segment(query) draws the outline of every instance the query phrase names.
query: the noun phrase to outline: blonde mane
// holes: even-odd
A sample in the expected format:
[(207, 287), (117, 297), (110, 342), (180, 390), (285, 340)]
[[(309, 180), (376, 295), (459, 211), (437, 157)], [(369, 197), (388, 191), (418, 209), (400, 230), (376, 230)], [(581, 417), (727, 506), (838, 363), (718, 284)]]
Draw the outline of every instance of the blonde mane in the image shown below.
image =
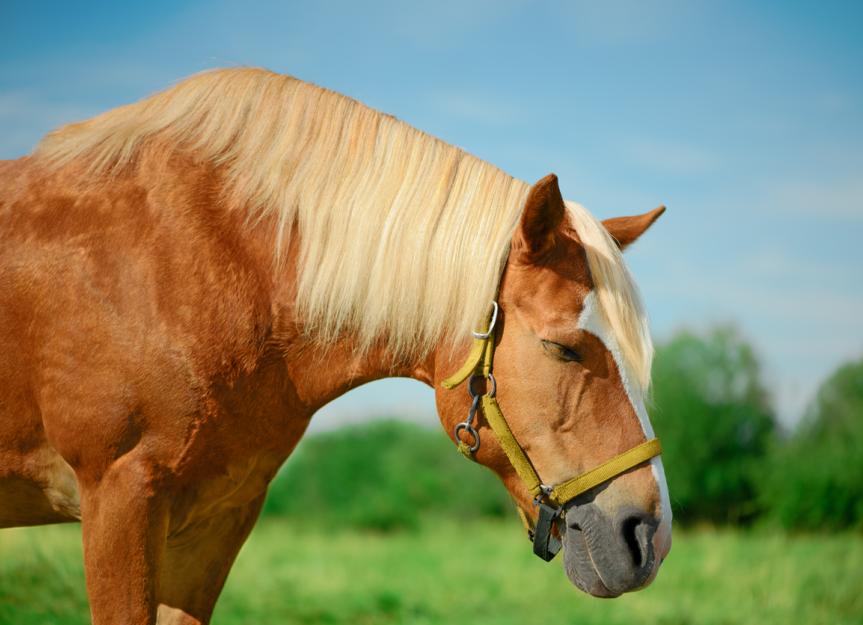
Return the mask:
[[(254, 68), (205, 71), (147, 99), (53, 131), (37, 146), (36, 155), (59, 165), (86, 157), (93, 172), (111, 172), (129, 163), (145, 140), (159, 136), (227, 167), (231, 197), (250, 208), (250, 221), (270, 216), (278, 222), (275, 257), (282, 255), (294, 228), (301, 238), (297, 308), (308, 329), (323, 340), (332, 340), (349, 328), (357, 332), (363, 348), (383, 338), (398, 355), (424, 354), (444, 337), (459, 341), (481, 323), (495, 295), (508, 254), (510, 241), (530, 187), (482, 160), (342, 95), (293, 78)], [(584, 209), (571, 211), (577, 231), (589, 246), (588, 257), (603, 308), (627, 358), (637, 372), (649, 374), (651, 348), (640, 302), (613, 241)]]

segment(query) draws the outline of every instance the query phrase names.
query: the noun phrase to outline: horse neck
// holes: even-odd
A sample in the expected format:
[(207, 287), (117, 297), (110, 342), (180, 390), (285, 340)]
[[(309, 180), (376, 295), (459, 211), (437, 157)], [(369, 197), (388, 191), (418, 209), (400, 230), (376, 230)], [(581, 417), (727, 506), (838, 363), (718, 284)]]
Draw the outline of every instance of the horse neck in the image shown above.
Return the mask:
[(328, 344), (323, 344), (302, 331), (302, 321), (296, 314), (296, 292), (298, 265), (299, 236), (292, 236), (284, 264), (275, 273), (273, 283), (277, 285), (273, 293), (274, 317), (273, 339), (286, 363), (288, 375), (301, 402), (312, 412), (354, 388), (369, 382), (390, 377), (406, 377), (431, 385), (434, 381), (437, 349), (424, 356), (406, 360), (398, 358), (383, 344), (361, 349), (357, 338), (350, 335)]
[[(293, 231), (288, 238), (289, 244), (277, 261), (276, 255), (277, 217), (272, 214), (252, 224), (247, 223), (247, 208), (236, 204), (234, 199), (224, 195), (224, 172), (207, 165), (184, 163), (185, 169), (182, 175), (199, 194), (201, 189), (223, 197), (221, 217), (210, 214), (206, 219), (221, 218), (226, 229), (238, 233), (237, 247), (242, 248), (243, 256), (256, 274), (261, 275), (269, 286), (268, 298), (272, 313), (272, 329), (270, 358), (283, 359), (289, 385), (293, 386), (304, 410), (310, 413), (353, 388), (374, 380), (390, 377), (407, 377), (429, 384), (433, 383), (436, 358), (436, 351), (410, 361), (399, 360), (384, 345), (360, 350), (358, 340), (349, 335), (325, 346), (302, 331), (302, 321), (296, 314), (296, 304), (300, 250), (302, 233)], [(158, 171), (177, 166), (164, 164), (164, 160), (153, 159), (153, 165)], [(208, 206), (202, 197), (192, 206)]]
[(350, 337), (325, 346), (315, 343), (314, 339), (296, 335), (283, 347), (289, 376), (301, 402), (312, 412), (354, 388), (368, 382), (389, 377), (406, 377), (433, 385), (435, 353), (411, 363), (397, 362), (385, 347), (358, 350), (356, 341)]

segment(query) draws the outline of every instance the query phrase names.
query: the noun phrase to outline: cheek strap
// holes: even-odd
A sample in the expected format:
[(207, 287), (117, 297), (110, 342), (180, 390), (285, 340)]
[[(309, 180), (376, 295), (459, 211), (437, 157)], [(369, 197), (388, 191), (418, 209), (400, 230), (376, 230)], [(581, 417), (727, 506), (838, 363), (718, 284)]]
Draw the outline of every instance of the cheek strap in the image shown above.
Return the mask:
[[(444, 388), (453, 389), (468, 379), (478, 378), (490, 380), (489, 391), (480, 396), (474, 393), (473, 384), (468, 384), (468, 389), (474, 401), (467, 421), (456, 425), (455, 438), (461, 452), (471, 460), (479, 447), (479, 434), (473, 426), (478, 398), (482, 413), (509, 461), (539, 508), (538, 519), (535, 528), (529, 531), (534, 541), (534, 552), (545, 560), (551, 560), (560, 548), (560, 542), (551, 531), (557, 519), (561, 517), (563, 506), (576, 497), (620, 475), (660, 454), (662, 450), (659, 440), (655, 438), (643, 442), (592, 469), (554, 486), (544, 485), (535, 468), (512, 432), (496, 399), (496, 383), (492, 374), (492, 368), (495, 343), (495, 326), (497, 307), (496, 302), (487, 333), (475, 334), (474, 342), (466, 360), (461, 368), (442, 382)], [(467, 431), (474, 439), (469, 446), (459, 435), (462, 430)]]

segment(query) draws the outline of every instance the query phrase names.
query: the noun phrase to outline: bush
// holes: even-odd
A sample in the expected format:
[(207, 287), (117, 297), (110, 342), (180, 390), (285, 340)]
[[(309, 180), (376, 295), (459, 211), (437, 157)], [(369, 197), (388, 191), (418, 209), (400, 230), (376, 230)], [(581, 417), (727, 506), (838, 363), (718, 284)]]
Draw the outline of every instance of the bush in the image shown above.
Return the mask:
[(766, 391), (761, 381), (759, 364), (752, 349), (732, 327), (719, 327), (702, 336), (682, 331), (658, 348), (653, 371), (653, 400), (652, 421), (664, 447), (663, 457), (676, 521), (743, 522), (752, 520), (758, 512), (756, 486), (774, 430), (774, 419)]
[(841, 367), (822, 385), (793, 437), (774, 451), (770, 467), (761, 488), (761, 499), (770, 512), (769, 517), (783, 526), (810, 529), (863, 528), (863, 359)]
[(272, 484), (264, 510), (265, 514), (285, 516), (335, 527), (353, 527), (383, 531), (416, 528), (424, 517), (446, 516), (458, 518), (498, 517), (511, 513), (513, 505), (503, 485), (487, 470), (464, 459), (442, 432), (396, 421), (376, 421), (311, 436), (303, 440)]

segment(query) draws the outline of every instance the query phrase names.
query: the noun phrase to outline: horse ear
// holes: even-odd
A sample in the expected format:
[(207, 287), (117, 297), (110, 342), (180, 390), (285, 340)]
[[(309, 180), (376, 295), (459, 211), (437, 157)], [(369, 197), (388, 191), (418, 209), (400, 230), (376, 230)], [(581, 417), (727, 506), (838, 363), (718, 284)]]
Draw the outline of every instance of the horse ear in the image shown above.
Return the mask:
[(641, 215), (620, 217), (607, 219), (602, 222), (605, 227), (617, 243), (621, 250), (625, 249), (642, 235), (666, 210), (665, 206), (661, 206)]
[(530, 258), (534, 258), (548, 252), (555, 244), (555, 232), (562, 221), (565, 214), (564, 202), (559, 189), (557, 175), (549, 174), (534, 184), (530, 190), (524, 207), (519, 226), (516, 231), (513, 242), (514, 249)]

